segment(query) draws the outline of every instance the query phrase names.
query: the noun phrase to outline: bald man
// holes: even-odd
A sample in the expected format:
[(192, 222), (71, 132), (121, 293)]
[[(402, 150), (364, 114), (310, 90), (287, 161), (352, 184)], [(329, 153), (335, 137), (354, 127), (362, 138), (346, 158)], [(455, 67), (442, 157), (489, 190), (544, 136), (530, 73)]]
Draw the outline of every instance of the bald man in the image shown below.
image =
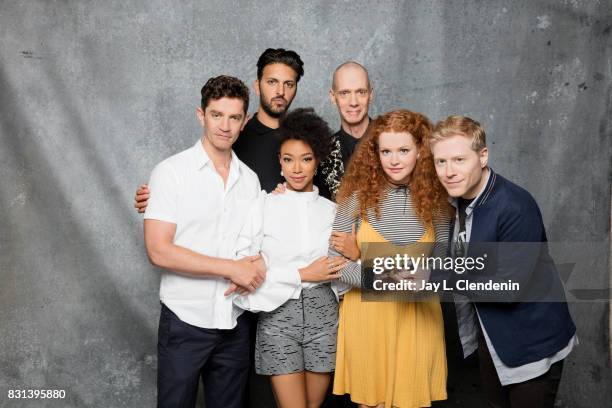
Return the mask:
[(337, 191), (340, 181), (357, 143), (361, 137), (365, 134), (370, 122), (368, 111), (373, 95), (373, 90), (370, 83), (368, 72), (365, 67), (354, 61), (348, 61), (335, 68), (332, 79), (332, 86), (329, 92), (330, 100), (338, 109), (341, 122), (341, 129), (334, 135), (335, 147), (326, 161), (322, 163), (320, 173), (314, 182), (319, 186), (321, 195), (328, 197), (333, 197)]
[(338, 109), (341, 120), (341, 131), (355, 139), (361, 138), (365, 132), (369, 124), (368, 110), (373, 94), (373, 90), (370, 83), (368, 72), (365, 67), (354, 61), (347, 61), (336, 68), (333, 75), (332, 82), (332, 87), (329, 92), (330, 100)]

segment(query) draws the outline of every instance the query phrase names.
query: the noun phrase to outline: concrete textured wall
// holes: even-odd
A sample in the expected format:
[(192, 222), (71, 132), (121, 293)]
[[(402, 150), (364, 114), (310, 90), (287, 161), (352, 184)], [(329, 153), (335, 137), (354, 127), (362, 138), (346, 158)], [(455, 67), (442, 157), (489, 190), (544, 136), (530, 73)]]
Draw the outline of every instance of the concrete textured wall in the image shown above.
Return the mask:
[[(131, 0), (127, 1), (5, 1), (0, 5), (0, 406), (137, 407), (154, 406), (159, 272), (147, 263), (142, 240), (141, 218), (131, 208), (133, 192), (158, 161), (191, 145), (201, 135), (194, 113), (202, 83), (212, 75), (227, 73), (253, 83), (257, 56), (267, 47), (286, 47), (300, 52), (306, 71), (293, 106), (313, 106), (337, 128), (338, 119), (326, 93), (333, 68), (346, 59), (356, 59), (370, 68), (375, 94), (372, 115), (400, 106), (422, 112), (435, 120), (456, 112), (480, 119), (488, 132), (494, 169), (529, 189), (540, 203), (551, 241), (594, 241), (610, 249), (612, 70), (612, 7), (609, 1), (558, 0), (522, 1), (282, 1), (256, 2)], [(579, 329), (581, 346), (568, 359), (558, 398), (559, 407), (604, 407), (612, 400), (607, 302), (583, 302), (570, 305)], [(609, 252), (605, 252), (588, 267), (573, 271), (572, 277), (591, 287), (609, 287)], [(9, 401), (7, 389), (65, 389), (68, 397), (62, 401)]]

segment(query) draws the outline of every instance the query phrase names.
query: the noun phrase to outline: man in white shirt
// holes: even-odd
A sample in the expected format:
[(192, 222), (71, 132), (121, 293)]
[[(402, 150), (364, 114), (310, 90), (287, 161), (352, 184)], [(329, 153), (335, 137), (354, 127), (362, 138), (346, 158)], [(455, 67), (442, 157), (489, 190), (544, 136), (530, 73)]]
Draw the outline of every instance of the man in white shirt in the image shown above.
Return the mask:
[(233, 305), (229, 292), (230, 285), (242, 292), (250, 292), (260, 286), (265, 278), (265, 267), (258, 255), (238, 259), (235, 244), (248, 223), (249, 209), (260, 193), (260, 185), (256, 174), (240, 161), (232, 151), (232, 146), (246, 122), (249, 96), (248, 88), (238, 79), (226, 75), (208, 79), (201, 91), (202, 99), (196, 113), (203, 128), (203, 136), (194, 146), (163, 161), (153, 169), (149, 185), (151, 192), (144, 223), (145, 242), (150, 261), (163, 269), (160, 287), (161, 312), (158, 337), (158, 407), (194, 407), (200, 375), (204, 383), (206, 408), (243, 407), (249, 368), (250, 328), (249, 319), (241, 318), (242, 310)]

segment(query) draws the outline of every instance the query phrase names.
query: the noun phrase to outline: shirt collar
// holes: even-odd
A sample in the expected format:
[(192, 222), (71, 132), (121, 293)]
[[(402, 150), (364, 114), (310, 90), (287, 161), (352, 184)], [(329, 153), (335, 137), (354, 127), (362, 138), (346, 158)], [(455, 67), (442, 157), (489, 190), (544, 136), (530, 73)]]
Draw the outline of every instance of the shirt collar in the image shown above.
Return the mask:
[(389, 192), (398, 193), (404, 193), (410, 192), (410, 185), (408, 184), (402, 185), (394, 184), (390, 182), (387, 180), (386, 182), (387, 186), (386, 186), (389, 191)]
[[(476, 206), (479, 200), (484, 193), (489, 190), (489, 182), (493, 174), (493, 171), (487, 167), (488, 171), (487, 181), (482, 189), (479, 193), (471, 202), (468, 206), (465, 211), (466, 215), (470, 214)], [(452, 206), (456, 209), (458, 209), (458, 198), (454, 197), (449, 197), (449, 201)]]
[(345, 131), (341, 126), (339, 130), (336, 134), (339, 136), (341, 135), (347, 137), (345, 136), (352, 137), (352, 136)]
[(276, 131), (278, 129), (271, 128), (261, 123), (257, 117), (257, 114), (254, 114), (252, 118), (247, 124), (247, 125), (250, 129), (251, 130), (257, 134), (264, 134)]
[(202, 169), (204, 167), (211, 161), (203, 146), (202, 140), (200, 137), (193, 147), (193, 153), (195, 169), (198, 170)]
[[(316, 200), (319, 196), (319, 191), (317, 186), (313, 186), (313, 191), (309, 192), (297, 192), (286, 188), (284, 195), (288, 198), (293, 200), (297, 200), (307, 202), (312, 202)], [(285, 185), (286, 187), (286, 182)]]
[[(340, 128), (336, 135), (342, 135), (356, 139), (358, 139), (345, 131), (341, 125)], [(360, 139), (363, 139), (367, 133), (371, 126), (373, 121), (372, 121), (371, 117), (368, 116), (368, 125), (364, 133)]]
[[(195, 169), (200, 170), (212, 162), (212, 161), (205, 150), (203, 146), (202, 139), (198, 139), (198, 140), (193, 147)], [(232, 173), (238, 175), (240, 170), (238, 157), (236, 155), (232, 149), (231, 153), (230, 170), (230, 177)]]

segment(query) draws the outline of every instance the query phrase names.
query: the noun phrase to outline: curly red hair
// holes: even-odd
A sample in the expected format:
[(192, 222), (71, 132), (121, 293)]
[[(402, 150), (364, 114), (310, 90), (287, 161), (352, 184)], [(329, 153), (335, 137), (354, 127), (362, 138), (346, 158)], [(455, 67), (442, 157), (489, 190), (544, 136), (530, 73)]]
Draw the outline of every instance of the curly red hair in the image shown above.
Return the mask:
[(448, 212), (449, 208), (446, 191), (438, 179), (428, 141), (433, 127), (428, 118), (421, 114), (405, 110), (395, 110), (380, 116), (373, 121), (366, 134), (354, 153), (342, 180), (336, 199), (341, 202), (351, 197), (353, 193), (357, 194), (359, 213), (363, 219), (367, 221), (367, 211), (372, 208), (378, 218), (380, 214), (380, 202), (385, 190), (389, 188), (389, 182), (382, 167), (379, 156), (379, 135), (385, 132), (401, 133), (406, 132), (412, 135), (418, 149), (419, 158), (413, 171), (409, 185), (415, 212), (424, 225), (431, 225), (435, 213)]

